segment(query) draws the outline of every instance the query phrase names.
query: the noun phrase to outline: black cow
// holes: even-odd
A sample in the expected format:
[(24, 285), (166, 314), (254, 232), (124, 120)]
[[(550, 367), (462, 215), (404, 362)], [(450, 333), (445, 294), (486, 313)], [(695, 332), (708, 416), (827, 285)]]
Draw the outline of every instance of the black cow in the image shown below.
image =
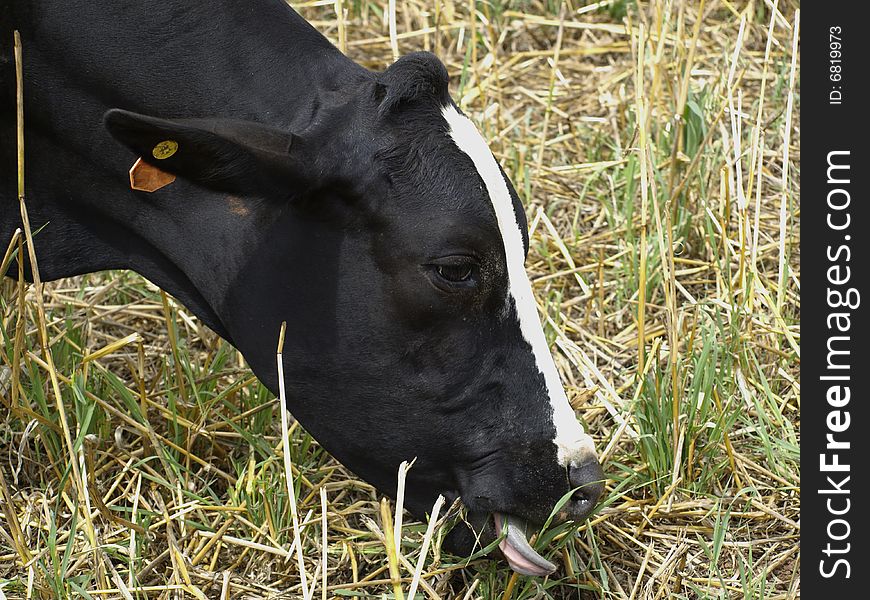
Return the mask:
[[(521, 203), (478, 131), (449, 98), (447, 69), (430, 53), (409, 54), (379, 74), (353, 63), (281, 0), (136, 1), (6, 0), (0, 8), (2, 103), (0, 107), (0, 241), (5, 244), (20, 224), (16, 197), (12, 28), (20, 29), (24, 52), (27, 200), (43, 280), (109, 269), (133, 269), (166, 290), (241, 352), (264, 385), (276, 392), (275, 347), (281, 321), (287, 322), (284, 368), (290, 411), (333, 456), (387, 494), (395, 493), (396, 468), (402, 460), (418, 458), (407, 482), (406, 505), (418, 517), (427, 513), (438, 494), (461, 498), (482, 542), (495, 539), (495, 523), (509, 531), (500, 547), (514, 570), (542, 576), (556, 568), (529, 548), (524, 523), (542, 524), (561, 497), (576, 488), (561, 517), (580, 521), (590, 513), (603, 490), (603, 474), (592, 443), (569, 406), (541, 326), (523, 262), (528, 249), (527, 224)], [(141, 156), (135, 175), (175, 181), (150, 193), (131, 189), (127, 170)], [(475, 536), (465, 528), (451, 542), (453, 549), (468, 552)]]

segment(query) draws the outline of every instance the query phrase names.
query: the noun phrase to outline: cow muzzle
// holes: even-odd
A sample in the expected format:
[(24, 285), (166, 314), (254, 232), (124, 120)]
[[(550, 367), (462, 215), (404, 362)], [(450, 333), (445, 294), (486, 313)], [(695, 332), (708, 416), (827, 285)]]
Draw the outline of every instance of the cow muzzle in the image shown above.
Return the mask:
[[(556, 566), (544, 558), (530, 545), (528, 540), (529, 526), (527, 522), (517, 516), (494, 512), (493, 517), (496, 535), (504, 536), (499, 544), (499, 549), (513, 570), (524, 575), (545, 576), (556, 571)], [(604, 472), (599, 462), (595, 459), (590, 459), (578, 465), (571, 464), (567, 470), (568, 480), (573, 491), (565, 504), (554, 516), (556, 522), (574, 521), (579, 523), (590, 514), (597, 504), (604, 490)]]
[(597, 459), (591, 458), (577, 465), (569, 465), (568, 470), (568, 478), (570, 486), (574, 490), (566, 506), (566, 512), (562, 520), (582, 521), (592, 512), (601, 497), (604, 490), (605, 476), (602, 468)]

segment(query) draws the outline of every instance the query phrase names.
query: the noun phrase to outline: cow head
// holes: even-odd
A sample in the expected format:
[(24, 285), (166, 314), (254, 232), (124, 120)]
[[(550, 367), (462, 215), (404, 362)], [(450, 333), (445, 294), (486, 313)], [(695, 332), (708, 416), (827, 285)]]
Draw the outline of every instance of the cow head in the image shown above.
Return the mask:
[[(560, 498), (572, 494), (558, 517), (578, 521), (590, 514), (602, 492), (604, 478), (592, 443), (569, 405), (543, 331), (524, 261), (528, 248), (527, 224), (520, 200), (481, 135), (449, 98), (447, 71), (430, 53), (407, 55), (383, 73), (369, 76), (356, 85), (318, 91), (317, 107), (295, 132), (245, 121), (213, 119), (167, 120), (114, 110), (105, 116), (110, 133), (146, 160), (186, 181), (183, 193), (220, 203), (231, 197), (245, 209), (236, 219), (237, 241), (231, 233), (219, 244), (233, 279), (218, 295), (202, 289), (223, 329), (265, 384), (275, 391), (274, 348), (280, 322), (287, 321), (284, 370), (290, 410), (335, 457), (382, 490), (394, 494), (396, 468), (402, 460), (418, 459), (407, 479), (406, 506), (422, 517), (439, 494), (463, 500), (472, 530), (454, 530), (451, 547), (464, 553), (506, 531), (500, 548), (514, 570), (542, 575), (556, 568), (533, 551), (525, 539), (525, 524), (543, 524)], [(177, 152), (165, 158), (152, 157), (152, 148), (167, 138), (176, 142)]]

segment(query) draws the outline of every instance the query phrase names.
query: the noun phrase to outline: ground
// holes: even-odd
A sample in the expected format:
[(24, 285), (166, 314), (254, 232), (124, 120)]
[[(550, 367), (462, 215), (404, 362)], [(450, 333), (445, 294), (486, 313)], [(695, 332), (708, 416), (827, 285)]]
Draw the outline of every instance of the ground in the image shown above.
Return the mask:
[[(774, 599), (799, 597), (800, 256), (799, 251), (799, 18), (796, 1), (581, 2), (419, 2), (373, 3), (321, 1), (291, 4), (350, 56), (371, 69), (383, 69), (401, 54), (427, 48), (448, 64), (453, 96), (484, 133), (525, 203), (532, 234), (527, 266), (552, 348), (577, 414), (597, 443), (608, 477), (604, 501), (586, 524), (543, 531), (537, 547), (561, 568), (548, 579), (515, 576), (504, 564), (483, 558), (461, 559), (439, 551), (440, 527), (422, 561), (417, 595), (430, 598)], [(290, 425), (293, 499), (286, 484), (278, 401), (258, 384), (238, 354), (173, 300), (133, 273), (112, 271), (33, 287), (7, 279), (0, 295), (0, 598), (389, 597), (409, 594), (427, 526), (406, 516), (327, 455), (298, 425)], [(385, 542), (396, 526), (402, 533), (398, 551)], [(43, 327), (51, 354), (40, 346)]]

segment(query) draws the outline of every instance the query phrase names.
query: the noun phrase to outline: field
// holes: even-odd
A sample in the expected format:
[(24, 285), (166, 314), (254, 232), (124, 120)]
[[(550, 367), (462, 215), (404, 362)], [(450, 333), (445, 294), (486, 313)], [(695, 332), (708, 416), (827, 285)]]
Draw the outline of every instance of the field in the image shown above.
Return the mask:
[[(493, 0), (488, 2), (324, 0), (291, 4), (357, 62), (380, 71), (401, 54), (424, 49), (437, 53), (449, 67), (453, 97), (480, 128), (524, 201), (532, 234), (527, 266), (551, 346), (576, 413), (596, 441), (608, 478), (604, 501), (587, 523), (542, 531), (536, 547), (560, 568), (548, 579), (515, 576), (504, 563), (477, 556), (463, 559), (440, 551), (441, 522), (428, 545), (426, 529), (337, 463), (297, 424), (290, 424), (289, 459), (282, 445), (280, 403), (252, 377), (239, 354), (153, 285), (131, 272), (102, 273), (35, 286), (7, 278), (0, 291), (0, 598), (409, 598), (412, 585), (418, 598), (772, 599), (800, 597), (800, 397), (799, 14), (796, 0), (599, 2)], [(0, 254), (20, 248), (20, 240), (0, 240)], [(292, 462), (292, 497), (284, 474)]]

